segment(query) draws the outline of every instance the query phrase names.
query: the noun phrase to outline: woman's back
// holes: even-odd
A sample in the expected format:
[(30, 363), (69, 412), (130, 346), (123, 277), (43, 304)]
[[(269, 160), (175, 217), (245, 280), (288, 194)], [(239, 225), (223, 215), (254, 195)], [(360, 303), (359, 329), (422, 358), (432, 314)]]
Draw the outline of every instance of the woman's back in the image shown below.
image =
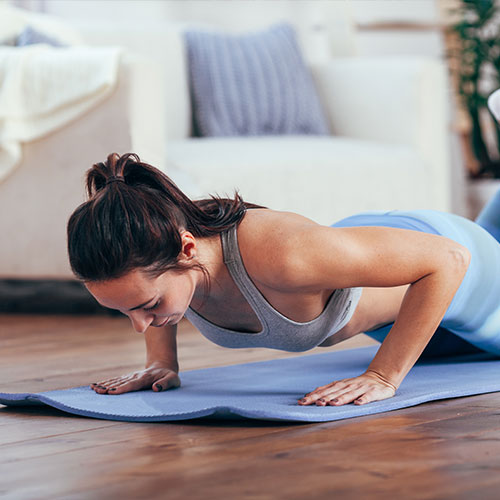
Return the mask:
[(289, 239), (304, 244), (300, 236), (301, 230), (316, 223), (295, 214), (265, 210), (249, 210), (240, 224), (221, 234), (221, 254), (216, 259), (224, 261), (227, 272), (223, 268), (215, 280), (219, 283), (219, 295), (215, 289), (213, 297), (204, 307), (194, 305), (186, 311), (186, 316), (208, 338), (217, 344), (229, 347), (266, 347), (292, 351), (304, 351), (319, 345), (328, 337), (341, 330), (351, 319), (361, 294), (361, 289), (311, 289), (306, 275), (301, 280), (294, 278), (295, 287), (291, 288), (284, 277), (292, 271), (295, 259), (289, 259)]

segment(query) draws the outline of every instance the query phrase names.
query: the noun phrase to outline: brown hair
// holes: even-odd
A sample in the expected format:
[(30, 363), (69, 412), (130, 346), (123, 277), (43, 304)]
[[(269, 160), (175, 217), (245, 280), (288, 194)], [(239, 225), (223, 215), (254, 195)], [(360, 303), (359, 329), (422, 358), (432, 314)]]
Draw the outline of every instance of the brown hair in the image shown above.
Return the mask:
[(142, 269), (152, 276), (157, 276), (168, 270), (182, 271), (194, 268), (200, 269), (205, 275), (206, 291), (209, 287), (208, 271), (200, 264), (182, 265), (177, 260), (182, 248), (181, 229), (189, 230), (195, 237), (206, 237), (216, 235), (240, 223), (247, 208), (265, 208), (244, 202), (236, 190), (234, 199), (215, 197), (192, 201), (164, 173), (150, 165), (142, 162), (136, 154), (129, 153), (121, 156), (112, 152), (105, 162), (96, 163), (87, 173), (86, 186), (88, 200), (77, 208), (70, 217), (67, 229), (69, 261), (74, 274), (80, 279), (86, 281), (103, 281), (118, 278), (135, 269)]

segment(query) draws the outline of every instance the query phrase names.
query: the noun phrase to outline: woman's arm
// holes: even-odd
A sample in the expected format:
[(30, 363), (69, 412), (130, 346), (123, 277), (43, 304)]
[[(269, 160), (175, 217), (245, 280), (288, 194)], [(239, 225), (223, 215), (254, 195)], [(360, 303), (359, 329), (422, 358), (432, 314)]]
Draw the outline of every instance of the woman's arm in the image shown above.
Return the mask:
[(325, 286), (329, 283), (338, 288), (357, 286), (382, 287), (411, 284), (403, 300), (397, 319), (366, 372), (361, 376), (332, 383), (317, 389), (301, 400), (300, 404), (329, 404), (340, 405), (352, 402), (360, 404), (391, 397), (422, 352), (439, 325), (466, 273), (470, 260), (470, 253), (465, 247), (447, 238), (435, 235), (399, 229), (375, 227), (333, 228), (311, 229), (309, 239), (312, 243), (301, 269), (316, 283)]
[(398, 387), (411, 368), (417, 360), (437, 329), (464, 277), (468, 266), (468, 260), (460, 255), (450, 254), (450, 260), (439, 269), (411, 284), (406, 293), (394, 324), (367, 370), (385, 380)]
[(299, 401), (300, 404), (339, 405), (350, 403), (363, 404), (392, 397), (408, 372), (417, 360), (437, 328), (465, 273), (458, 265), (455, 274), (451, 268), (441, 270), (424, 277), (410, 286), (404, 298), (396, 321), (364, 374), (354, 378), (337, 381), (318, 388)]
[(178, 373), (179, 369), (177, 354), (177, 344), (176, 340), (177, 332), (177, 325), (167, 325), (162, 328), (150, 328), (144, 333), (146, 346), (146, 369), (153, 365), (167, 367)]

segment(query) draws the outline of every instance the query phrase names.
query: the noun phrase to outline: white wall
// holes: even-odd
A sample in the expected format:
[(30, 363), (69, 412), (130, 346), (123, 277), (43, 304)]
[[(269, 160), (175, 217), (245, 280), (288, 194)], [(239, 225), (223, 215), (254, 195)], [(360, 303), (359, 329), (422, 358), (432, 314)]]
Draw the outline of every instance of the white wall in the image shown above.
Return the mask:
[[(377, 56), (382, 55), (424, 55), (442, 57), (444, 45), (440, 31), (431, 27), (439, 25), (441, 12), (455, 0), (8, 0), (14, 4), (28, 9), (43, 11), (63, 18), (75, 26), (83, 26), (91, 24), (121, 23), (125, 29), (130, 26), (157, 26), (170, 21), (210, 24), (229, 30), (255, 29), (279, 20), (288, 20), (312, 30), (318, 38), (328, 37), (331, 55)], [(381, 29), (381, 24), (419, 23), (428, 29)]]
[[(357, 38), (359, 53), (365, 55), (418, 55), (443, 56), (443, 42), (441, 32), (432, 28), (440, 24), (440, 11), (436, 0), (374, 0), (357, 0), (350, 3), (353, 18), (358, 28)], [(421, 29), (410, 28), (410, 24), (421, 24)], [(401, 29), (392, 28), (387, 25), (402, 25)], [(379, 25), (376, 30), (374, 25)], [(384, 24), (387, 28), (383, 29)]]
[[(128, 24), (158, 24), (163, 22), (176, 20), (207, 23), (231, 29), (260, 27), (266, 19), (270, 21), (281, 18), (296, 19), (319, 28), (325, 25), (330, 31), (343, 25), (343, 21), (336, 24), (336, 18), (340, 9), (344, 10), (354, 23), (362, 27), (372, 23), (405, 22), (439, 24), (439, 15), (438, 0), (170, 0), (10, 0), (15, 4), (57, 15), (77, 24), (92, 22), (103, 23), (107, 22)], [(435, 31), (389, 30), (385, 31), (361, 29), (356, 36), (357, 55), (419, 54), (431, 55), (442, 54), (442, 41), (439, 33)], [(342, 43), (341, 38), (335, 40), (336, 45)], [(350, 36), (347, 31), (343, 36)]]
[[(331, 1), (330, 0), (151, 0), (44, 0), (38, 7), (46, 12), (66, 19), (75, 26), (84, 26), (90, 23), (122, 23), (124, 28), (141, 26), (159, 27), (162, 23), (177, 22), (196, 24), (213, 25), (228, 31), (237, 31), (258, 29), (272, 23), (285, 20), (290, 22), (299, 28), (299, 38), (318, 38), (317, 47), (323, 47), (326, 43), (330, 48), (330, 53), (334, 55), (352, 55), (355, 51), (354, 38), (350, 18), (350, 2), (346, 0)], [(38, 0), (11, 0), (19, 3), (28, 1), (32, 3)], [(318, 56), (324, 57), (325, 53)]]
[[(103, 23), (120, 23), (125, 26), (132, 25), (160, 24), (169, 21), (185, 21), (209, 23), (229, 29), (260, 27), (266, 20), (271, 22), (280, 18), (293, 19), (317, 28), (326, 27), (330, 33), (346, 23), (344, 19), (336, 22), (340, 12), (351, 19), (354, 25), (359, 27), (356, 38), (357, 55), (367, 56), (400, 54), (442, 55), (443, 44), (439, 31), (430, 29), (417, 31), (413, 29), (374, 29), (367, 27), (376, 23), (418, 23), (430, 26), (439, 24), (443, 12), (457, 0), (7, 0), (12, 4), (28, 9), (42, 11), (59, 16), (74, 24)], [(332, 40), (332, 51), (351, 34), (344, 27), (344, 33)]]

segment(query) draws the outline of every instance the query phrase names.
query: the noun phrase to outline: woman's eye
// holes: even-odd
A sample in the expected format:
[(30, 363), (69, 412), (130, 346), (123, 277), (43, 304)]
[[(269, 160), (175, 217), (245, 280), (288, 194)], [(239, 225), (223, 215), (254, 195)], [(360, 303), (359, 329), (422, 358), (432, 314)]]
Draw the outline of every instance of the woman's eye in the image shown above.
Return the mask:
[(160, 301), (159, 299), (153, 306), (146, 308), (145, 306), (144, 309), (146, 311), (150, 311), (154, 309), (159, 305)]

